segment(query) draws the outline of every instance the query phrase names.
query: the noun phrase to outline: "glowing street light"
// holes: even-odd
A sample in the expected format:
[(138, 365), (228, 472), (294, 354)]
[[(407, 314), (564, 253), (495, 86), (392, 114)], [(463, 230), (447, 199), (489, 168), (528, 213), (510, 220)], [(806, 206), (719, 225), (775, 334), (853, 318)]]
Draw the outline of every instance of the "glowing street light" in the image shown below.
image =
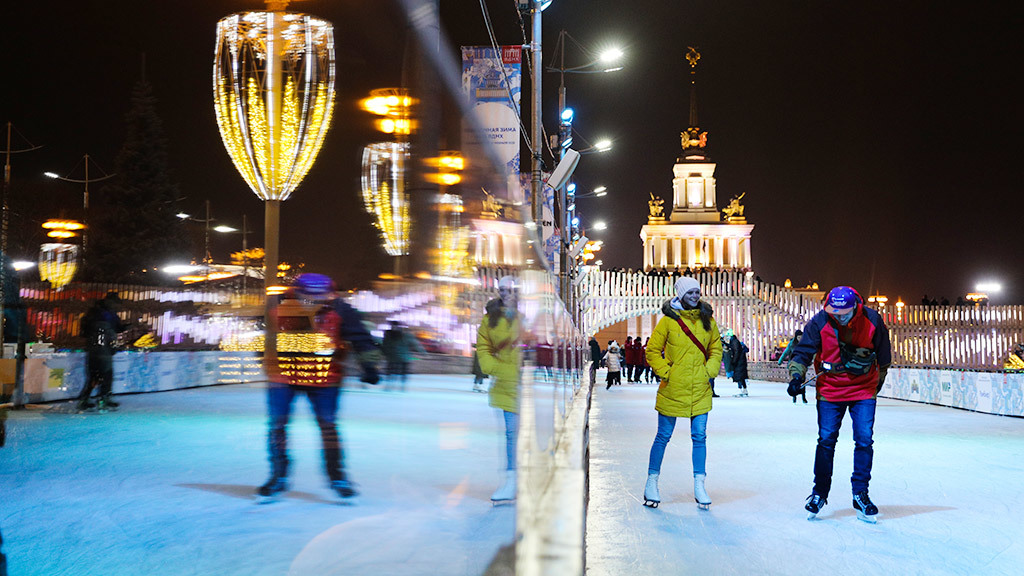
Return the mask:
[(75, 179), (59, 175), (51, 171), (44, 172), (44, 176), (54, 179), (75, 183), (84, 183), (83, 204), (84, 213), (83, 218), (84, 224), (82, 234), (82, 251), (85, 252), (87, 248), (87, 233), (85, 229), (88, 224), (89, 198), (89, 183), (103, 181), (113, 177), (117, 174), (105, 174), (99, 178), (89, 178), (89, 170), (90, 158), (88, 154), (84, 154), (83, 158), (84, 170), (84, 179)]

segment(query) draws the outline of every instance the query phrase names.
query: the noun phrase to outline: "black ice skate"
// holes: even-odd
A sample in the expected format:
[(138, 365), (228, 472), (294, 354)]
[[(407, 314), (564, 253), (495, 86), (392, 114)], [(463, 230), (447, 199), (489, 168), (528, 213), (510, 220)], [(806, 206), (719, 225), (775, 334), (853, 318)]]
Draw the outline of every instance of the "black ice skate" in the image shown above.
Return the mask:
[(286, 478), (275, 477), (271, 477), (266, 483), (257, 490), (256, 495), (259, 504), (265, 504), (274, 502), (278, 500), (280, 494), (288, 490), (288, 484)]
[(827, 499), (816, 493), (812, 493), (807, 499), (805, 506), (805, 509), (808, 513), (807, 519), (810, 520), (815, 519), (817, 515), (827, 502)]
[(878, 509), (869, 498), (867, 489), (853, 495), (853, 506), (857, 512), (858, 519), (870, 523), (876, 523), (877, 519)]
[(331, 482), (331, 488), (337, 493), (340, 498), (345, 499), (351, 498), (356, 496), (360, 493), (355, 489), (355, 484), (347, 480), (336, 480)]

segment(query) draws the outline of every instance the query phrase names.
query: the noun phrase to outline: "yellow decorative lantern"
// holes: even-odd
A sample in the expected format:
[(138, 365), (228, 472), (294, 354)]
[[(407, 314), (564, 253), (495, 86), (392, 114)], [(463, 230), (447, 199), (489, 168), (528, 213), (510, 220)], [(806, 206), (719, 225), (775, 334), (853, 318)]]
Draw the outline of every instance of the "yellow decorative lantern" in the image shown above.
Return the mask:
[(38, 270), (41, 280), (49, 282), (53, 288), (58, 290), (69, 284), (77, 270), (79, 250), (79, 246), (70, 244), (58, 243), (47, 243), (41, 245), (38, 266)]

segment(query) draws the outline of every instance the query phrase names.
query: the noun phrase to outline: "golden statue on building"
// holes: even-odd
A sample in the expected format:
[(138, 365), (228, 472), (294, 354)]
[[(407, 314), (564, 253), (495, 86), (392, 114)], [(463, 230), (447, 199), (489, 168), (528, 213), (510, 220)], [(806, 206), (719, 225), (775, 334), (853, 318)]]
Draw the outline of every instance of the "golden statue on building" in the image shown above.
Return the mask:
[(482, 202), (481, 218), (488, 219), (503, 219), (505, 216), (505, 207), (491, 194), (486, 189), (482, 188), (481, 189), (484, 195)]
[(664, 199), (659, 197), (655, 197), (653, 193), (649, 193), (651, 198), (648, 202), (649, 206), (649, 222), (660, 222), (665, 220), (663, 207)]
[(743, 215), (744, 211), (744, 207), (739, 201), (745, 196), (745, 192), (737, 197), (735, 196), (731, 198), (729, 205), (721, 210), (726, 221), (736, 223), (745, 223), (746, 221)]

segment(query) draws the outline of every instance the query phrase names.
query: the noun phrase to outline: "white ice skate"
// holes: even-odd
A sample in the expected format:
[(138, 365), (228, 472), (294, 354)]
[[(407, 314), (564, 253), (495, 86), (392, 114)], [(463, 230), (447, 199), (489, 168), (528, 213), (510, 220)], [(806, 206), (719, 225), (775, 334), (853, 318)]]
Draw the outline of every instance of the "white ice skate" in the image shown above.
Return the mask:
[(492, 505), (500, 505), (513, 503), (516, 498), (516, 470), (507, 470), (505, 483), (491, 496)]
[(708, 510), (712, 502), (705, 488), (705, 484), (706, 474), (694, 474), (694, 496), (700, 510)]
[(659, 474), (653, 473), (649, 474), (644, 493), (644, 506), (652, 508), (657, 508), (660, 503), (660, 494), (658, 484)]

